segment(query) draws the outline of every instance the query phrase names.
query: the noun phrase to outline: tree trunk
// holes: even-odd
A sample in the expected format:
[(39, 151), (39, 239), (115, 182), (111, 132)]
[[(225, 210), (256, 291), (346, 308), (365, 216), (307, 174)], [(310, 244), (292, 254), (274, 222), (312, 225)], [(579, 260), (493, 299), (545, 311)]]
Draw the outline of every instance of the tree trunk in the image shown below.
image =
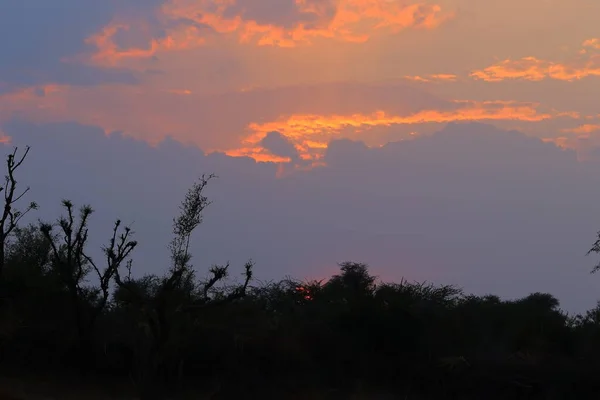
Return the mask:
[(4, 235), (5, 234), (0, 233), (0, 285), (3, 281), (5, 264), (5, 243), (6, 239)]
[(139, 388), (140, 400), (160, 400), (165, 399), (164, 388), (159, 378), (159, 362), (157, 352), (152, 348), (148, 353), (145, 362), (140, 364), (141, 374)]

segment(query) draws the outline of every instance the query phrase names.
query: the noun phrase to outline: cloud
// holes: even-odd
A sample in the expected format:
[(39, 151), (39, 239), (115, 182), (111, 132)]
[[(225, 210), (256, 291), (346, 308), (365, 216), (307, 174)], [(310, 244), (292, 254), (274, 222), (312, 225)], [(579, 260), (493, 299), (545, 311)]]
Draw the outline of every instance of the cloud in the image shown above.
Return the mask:
[[(201, 35), (198, 28), (194, 26), (188, 26), (171, 32), (166, 36), (159, 38), (153, 38), (147, 27), (147, 23), (143, 21), (136, 24), (111, 22), (99, 32), (87, 38), (85, 42), (97, 49), (88, 59), (80, 56), (73, 59), (75, 61), (87, 61), (98, 65), (114, 67), (122, 60), (133, 59), (146, 59), (154, 57), (160, 51), (189, 50), (205, 44), (205, 39)], [(117, 38), (120, 34), (126, 42), (128, 38), (138, 36), (146, 37), (147, 42), (140, 47), (120, 45)]]
[(206, 193), (213, 202), (206, 213), (203, 224), (191, 239), (195, 266), (201, 275), (211, 264), (230, 260), (234, 269), (250, 257), (256, 261), (256, 279), (277, 279), (289, 274), (296, 277), (325, 277), (336, 270), (336, 262), (349, 259), (371, 263), (374, 274), (385, 280), (426, 280), (438, 283), (453, 283), (480, 294), (492, 292), (512, 298), (536, 291), (549, 291), (559, 297), (568, 311), (581, 311), (596, 304), (598, 282), (589, 279), (589, 268), (594, 262), (583, 255), (599, 224), (595, 216), (600, 189), (597, 165), (578, 163), (574, 153), (515, 132), (501, 131), (483, 124), (452, 124), (438, 133), (374, 148), (351, 140), (332, 141), (325, 157), (328, 165), (276, 178), (278, 166), (220, 154), (205, 155), (200, 149), (168, 139), (154, 146), (119, 134), (104, 135), (103, 129), (71, 123), (37, 125), (12, 121), (3, 128), (17, 146), (32, 145), (30, 155), (20, 171), (19, 182), (32, 188), (27, 198), (39, 202), (42, 209), (31, 218), (53, 219), (59, 214), (61, 197), (71, 198), (76, 204), (90, 203), (97, 210), (90, 222), (91, 250), (97, 257), (116, 217), (132, 224), (140, 244), (133, 257), (136, 273), (160, 273), (167, 265), (172, 218), (187, 187), (201, 174), (214, 172), (220, 177), (210, 184)]
[(207, 150), (226, 150), (239, 148), (249, 124), (258, 121), (275, 121), (283, 115), (324, 113), (329, 114), (350, 115), (370, 110), (381, 110), (394, 115), (412, 113), (424, 109), (448, 110), (454, 105), (420, 90), (401, 85), (371, 85), (348, 83), (335, 83), (318, 85), (303, 85), (270, 89), (261, 89), (212, 95), (199, 95), (181, 88), (162, 89), (145, 86), (105, 85), (94, 87), (76, 87), (65, 85), (49, 85), (35, 86), (0, 94), (0, 123), (16, 118), (42, 123), (76, 121), (83, 124), (101, 126), (106, 132), (121, 131), (152, 143), (158, 143), (168, 134), (183, 142), (192, 142)]
[(424, 83), (441, 82), (456, 82), (459, 76), (452, 74), (430, 74), (432, 75), (418, 76), (420, 75), (410, 76), (405, 76), (405, 79), (416, 82)]
[[(128, 58), (151, 58), (162, 52), (192, 49), (204, 45), (216, 35), (234, 36), (240, 43), (250, 43), (260, 46), (293, 47), (310, 44), (315, 40), (322, 38), (361, 43), (367, 41), (375, 32), (394, 33), (409, 28), (434, 29), (453, 15), (451, 11), (446, 12), (438, 5), (425, 2), (402, 2), (382, 0), (235, 0), (217, 1), (195, 0), (167, 0), (161, 6), (152, 20), (116, 18), (86, 40), (97, 49), (89, 60), (98, 65), (113, 66)], [(134, 46), (125, 44), (128, 38), (134, 38), (144, 44)]]
[(600, 124), (586, 124), (573, 128), (564, 129), (563, 131), (566, 132), (584, 134), (588, 134), (593, 132), (600, 131)]
[(579, 161), (600, 161), (600, 124), (596, 123), (589, 123), (570, 128), (565, 128), (560, 131), (570, 135), (564, 136), (559, 136), (553, 139), (546, 140), (562, 148), (576, 150)]
[(114, 2), (89, 0), (57, 0), (50, 2), (43, 0), (24, 0), (7, 2), (0, 13), (0, 48), (2, 52), (0, 59), (0, 80), (11, 86), (33, 85), (51, 82), (90, 85), (106, 82), (135, 83), (135, 77), (130, 72), (123, 70), (106, 71), (90, 66), (65, 63), (64, 59), (84, 51), (86, 47), (84, 40), (110, 21), (115, 11)]
[[(439, 124), (458, 121), (488, 121), (511, 120), (530, 122), (536, 122), (564, 116), (560, 113), (540, 110), (538, 103), (507, 101), (455, 101), (455, 109), (442, 111), (430, 109), (402, 115), (387, 113), (379, 110), (369, 114), (360, 113), (347, 115), (296, 114), (282, 117), (275, 121), (249, 124), (249, 130), (254, 132), (246, 138), (243, 143), (248, 148), (254, 148), (256, 153), (260, 153), (263, 139), (272, 131), (276, 131), (283, 135), (299, 148), (304, 159), (320, 159), (331, 140), (347, 137), (363, 140), (372, 133), (370, 129), (379, 127), (409, 126), (434, 123)], [(411, 137), (415, 133), (411, 131), (406, 137)]]
[(599, 39), (590, 39), (583, 42), (579, 57), (573, 59), (569, 62), (565, 63), (560, 63), (539, 59), (535, 57), (524, 57), (518, 60), (507, 59), (489, 67), (471, 72), (470, 76), (474, 78), (490, 82), (498, 82), (509, 79), (536, 81), (550, 79), (568, 81), (572, 81), (594, 76), (600, 76), (600, 54), (594, 51), (600, 49), (600, 43)]
[(260, 146), (269, 151), (274, 155), (287, 158), (292, 162), (296, 162), (299, 158), (299, 154), (298, 151), (292, 142), (280, 133), (275, 131), (273, 131), (266, 134), (264, 138), (259, 142)]
[(600, 50), (600, 38), (591, 38), (593, 39), (589, 39), (583, 42), (582, 46), (585, 48), (590, 48), (598, 50)]
[(562, 113), (533, 102), (503, 101), (444, 101), (419, 90), (402, 85), (386, 86), (350, 84), (315, 85), (231, 93), (201, 97), (185, 89), (158, 90), (135, 86), (107, 85), (93, 88), (52, 85), (32, 88), (0, 95), (0, 124), (15, 118), (43, 123), (73, 121), (102, 127), (106, 133), (120, 131), (155, 144), (169, 135), (184, 143), (193, 143), (208, 151), (225, 151), (228, 155), (249, 156), (260, 161), (288, 162), (290, 155), (265, 149), (261, 142), (269, 132), (277, 131), (295, 146), (301, 160), (319, 162), (330, 140), (346, 138), (363, 140), (371, 146), (383, 145), (389, 141), (410, 138), (417, 133), (432, 132), (432, 126), (455, 121), (517, 121), (532, 123), (562, 118), (579, 118), (576, 113)]

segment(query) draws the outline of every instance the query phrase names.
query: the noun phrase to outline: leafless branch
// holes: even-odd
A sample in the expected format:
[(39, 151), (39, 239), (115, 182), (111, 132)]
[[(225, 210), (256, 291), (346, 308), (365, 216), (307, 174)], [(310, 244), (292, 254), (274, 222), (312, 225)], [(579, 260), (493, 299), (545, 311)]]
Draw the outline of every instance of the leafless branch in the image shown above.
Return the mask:
[[(106, 267), (101, 271), (92, 258), (82, 251), (83, 256), (92, 267), (96, 274), (99, 280), (102, 296), (98, 305), (98, 312), (104, 308), (107, 302), (109, 295), (110, 283), (114, 276), (117, 276), (122, 263), (128, 258), (137, 245), (137, 241), (131, 240), (133, 233), (130, 227), (125, 227), (122, 233), (118, 233), (121, 225), (121, 221), (117, 220), (114, 225), (112, 235), (107, 246), (102, 247), (106, 258)], [(116, 280), (120, 281), (120, 277)]]
[(213, 275), (209, 279), (204, 285), (203, 291), (203, 295), (204, 299), (208, 299), (208, 293), (213, 286), (218, 282), (226, 277), (228, 273), (229, 262), (224, 266), (213, 266), (209, 272)]
[[(234, 289), (226, 296), (217, 300), (206, 301), (206, 300), (199, 304), (191, 304), (181, 307), (182, 311), (191, 312), (222, 305), (229, 303), (246, 296), (247, 289), (253, 275), (254, 262), (251, 260), (245, 264), (245, 271), (243, 274), (245, 278), (243, 284)], [(212, 277), (209, 282), (215, 277), (214, 272)]]
[(24, 211), (15, 210), (15, 204), (25, 196), (31, 188), (27, 187), (21, 194), (16, 193), (18, 183), (15, 177), (15, 171), (22, 165), (29, 152), (30, 148), (28, 145), (21, 156), (17, 157), (18, 148), (15, 147), (12, 153), (8, 155), (6, 163), (7, 171), (4, 186), (0, 186), (0, 191), (4, 191), (4, 205), (0, 220), (0, 277), (4, 269), (5, 259), (5, 250), (6, 240), (18, 225), (21, 219), (32, 210), (36, 210), (38, 207), (37, 203), (32, 202), (26, 207)]
[[(47, 223), (40, 223), (40, 231), (50, 244), (54, 266), (71, 296), (73, 309), (82, 339), (91, 329), (100, 313), (105, 309), (110, 293), (110, 283), (114, 276), (119, 283), (118, 270), (136, 246), (137, 242), (130, 239), (133, 233), (129, 227), (125, 227), (121, 233), (120, 229), (121, 221), (116, 221), (109, 244), (103, 248), (106, 258), (106, 266), (102, 268), (85, 252), (88, 239), (88, 226), (89, 218), (94, 211), (90, 206), (85, 205), (79, 209), (79, 217), (76, 222), (73, 203), (68, 200), (63, 200), (62, 203), (67, 215), (60, 217), (55, 225)], [(86, 276), (90, 271), (94, 271), (99, 281), (99, 287), (91, 287), (93, 291), (100, 295), (91, 305), (91, 308), (84, 306), (86, 293), (82, 285)], [(52, 230), (57, 224), (61, 231), (55, 235)]]

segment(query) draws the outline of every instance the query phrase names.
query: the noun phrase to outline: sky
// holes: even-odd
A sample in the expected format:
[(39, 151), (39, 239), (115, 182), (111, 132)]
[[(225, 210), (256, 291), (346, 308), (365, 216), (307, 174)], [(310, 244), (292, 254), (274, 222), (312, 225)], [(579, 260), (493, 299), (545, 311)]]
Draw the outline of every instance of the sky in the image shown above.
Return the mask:
[(21, 178), (41, 207), (36, 218), (55, 218), (62, 197), (95, 207), (93, 244), (101, 244), (115, 218), (133, 222), (141, 244), (134, 257), (139, 273), (159, 273), (166, 265), (171, 220), (186, 190), (200, 174), (214, 172), (220, 177), (206, 189), (214, 201), (194, 242), (196, 268), (202, 271), (213, 263), (232, 262), (232, 274), (248, 258), (255, 259), (257, 278), (267, 280), (290, 275), (301, 278), (324, 278), (336, 271), (336, 263), (347, 260), (367, 262), (382, 280), (407, 279), (459, 284), (468, 291), (514, 297), (547, 290), (559, 297), (565, 309), (579, 311), (593, 306), (600, 296), (600, 278), (588, 275), (596, 260), (584, 256), (600, 227), (600, 112), (598, 97), (600, 90), (600, 3), (596, 0), (541, 0), (490, 2), (471, 0), (149, 0), (4, 0), (0, 14), (0, 134), (4, 154), (16, 145), (33, 147)]

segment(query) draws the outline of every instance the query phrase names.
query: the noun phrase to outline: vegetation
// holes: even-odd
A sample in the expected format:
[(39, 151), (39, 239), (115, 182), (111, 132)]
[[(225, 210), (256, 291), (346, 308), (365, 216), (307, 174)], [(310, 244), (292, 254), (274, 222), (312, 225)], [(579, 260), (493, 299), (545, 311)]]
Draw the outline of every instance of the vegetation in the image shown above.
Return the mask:
[[(600, 394), (600, 305), (584, 315), (570, 316), (561, 311), (554, 296), (537, 292), (519, 300), (502, 300), (495, 296), (471, 296), (454, 287), (406, 282), (384, 284), (371, 275), (365, 263), (341, 262), (339, 274), (326, 281), (302, 282), (290, 279), (262, 284), (252, 280), (253, 262), (246, 263), (238, 284), (224, 284), (231, 266), (213, 266), (203, 276), (193, 267), (189, 244), (209, 202), (203, 191), (213, 176), (204, 176), (190, 188), (172, 225), (171, 260), (162, 276), (139, 274), (132, 261), (137, 244), (132, 230), (117, 220), (103, 251), (103, 262), (89, 256), (87, 242), (93, 211), (88, 205), (78, 209), (68, 200), (63, 201), (64, 213), (56, 222), (18, 226), (22, 214), (13, 210), (20, 197), (14, 173), (27, 154), (15, 162), (16, 150), (9, 158), (2, 236), (3, 248), (0, 273), (0, 368), (4, 374), (60, 373), (76, 380), (92, 379), (106, 387), (120, 382), (124, 390), (142, 399), (164, 399), (194, 393), (190, 398), (343, 398), (373, 398), (387, 392), (389, 398), (418, 399), (526, 398), (530, 399), (591, 398)], [(600, 237), (590, 252), (600, 253)], [(38, 207), (32, 202), (25, 212)]]

